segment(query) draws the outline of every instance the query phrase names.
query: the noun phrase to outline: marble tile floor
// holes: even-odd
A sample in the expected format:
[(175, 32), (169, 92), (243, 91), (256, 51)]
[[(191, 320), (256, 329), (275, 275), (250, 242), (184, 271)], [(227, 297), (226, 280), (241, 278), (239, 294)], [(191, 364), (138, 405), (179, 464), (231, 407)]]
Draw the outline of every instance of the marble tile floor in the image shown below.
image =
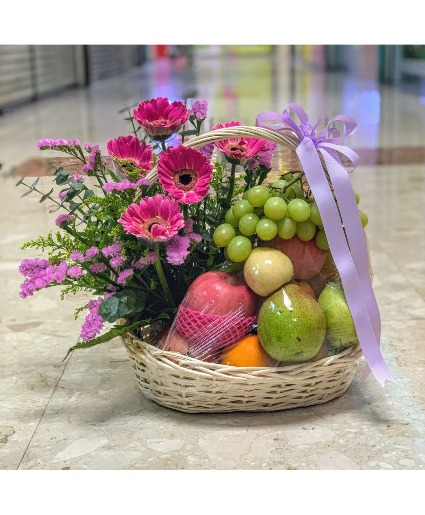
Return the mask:
[[(242, 470), (336, 470), (425, 470), (425, 392), (422, 381), (425, 365), (423, 338), (425, 330), (425, 243), (422, 230), (423, 165), (387, 166), (359, 167), (352, 177), (354, 186), (361, 196), (360, 202), (370, 219), (367, 230), (374, 273), (374, 286), (382, 317), (382, 352), (398, 383), (389, 383), (383, 388), (370, 376), (360, 385), (359, 380), (364, 364), (360, 367), (352, 384), (342, 397), (319, 406), (269, 413), (208, 414), (184, 414), (161, 407), (143, 397), (138, 387), (126, 352), (119, 339), (85, 351), (74, 352), (68, 360), (62, 361), (79, 333), (81, 321), (73, 319), (73, 309), (81, 303), (74, 298), (61, 301), (57, 289), (48, 289), (22, 301), (18, 295), (21, 279), (17, 270), (20, 260), (36, 254), (20, 251), (22, 243), (53, 228), (53, 218), (37, 196), (20, 197), (23, 191), (15, 187), (16, 177), (0, 177), (0, 282), (2, 294), (0, 384), (0, 469), (65, 470), (122, 470), (126, 469), (163, 470)], [(51, 177), (42, 177), (40, 187), (50, 188)]]

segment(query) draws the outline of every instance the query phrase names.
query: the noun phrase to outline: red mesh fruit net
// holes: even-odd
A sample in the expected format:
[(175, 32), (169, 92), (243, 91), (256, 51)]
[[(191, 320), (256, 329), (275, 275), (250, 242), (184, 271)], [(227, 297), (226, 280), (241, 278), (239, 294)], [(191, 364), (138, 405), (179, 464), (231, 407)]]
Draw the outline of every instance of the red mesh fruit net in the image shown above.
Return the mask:
[(193, 310), (181, 305), (175, 320), (175, 329), (184, 337), (190, 341), (190, 354), (198, 359), (204, 359), (214, 354), (219, 350), (236, 342), (251, 331), (252, 327), (256, 322), (257, 318), (240, 316), (234, 314), (230, 315), (216, 315)]

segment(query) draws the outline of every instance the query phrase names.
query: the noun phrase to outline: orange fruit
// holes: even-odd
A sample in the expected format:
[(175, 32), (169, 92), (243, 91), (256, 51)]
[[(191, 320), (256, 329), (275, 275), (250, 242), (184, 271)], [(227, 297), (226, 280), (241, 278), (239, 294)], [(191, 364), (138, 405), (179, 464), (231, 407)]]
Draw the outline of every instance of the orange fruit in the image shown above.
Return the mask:
[(277, 365), (277, 362), (266, 353), (261, 344), (257, 335), (250, 335), (243, 338), (227, 349), (225, 349), (220, 360), (220, 364), (241, 367), (272, 367)]

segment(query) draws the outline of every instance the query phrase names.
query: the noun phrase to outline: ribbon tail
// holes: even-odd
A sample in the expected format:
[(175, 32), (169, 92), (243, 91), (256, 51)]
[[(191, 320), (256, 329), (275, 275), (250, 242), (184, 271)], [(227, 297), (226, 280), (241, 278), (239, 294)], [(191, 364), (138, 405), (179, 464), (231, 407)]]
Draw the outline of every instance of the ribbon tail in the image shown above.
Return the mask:
[(304, 138), (296, 150), (321, 215), (330, 249), (341, 278), (347, 303), (354, 322), (358, 338), (367, 363), (371, 371), (380, 384), (384, 386), (386, 380), (395, 381), (385, 362), (380, 351), (373, 324), (366, 306), (361, 284), (344, 231), (337, 205), (314, 143), (308, 138)]

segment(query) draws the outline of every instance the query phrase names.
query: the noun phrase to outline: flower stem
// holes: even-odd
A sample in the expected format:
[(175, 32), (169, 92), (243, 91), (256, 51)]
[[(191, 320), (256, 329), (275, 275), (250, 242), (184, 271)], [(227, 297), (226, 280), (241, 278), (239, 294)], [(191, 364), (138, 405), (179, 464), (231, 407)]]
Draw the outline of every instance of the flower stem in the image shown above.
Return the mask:
[(163, 151), (165, 152), (167, 149), (166, 145), (165, 140), (160, 140), (160, 145)]
[(222, 203), (222, 207), (218, 223), (221, 223), (224, 218), (225, 212), (230, 208), (234, 190), (235, 184), (235, 179), (236, 165), (237, 164), (233, 163), (231, 165), (231, 169), (226, 200)]
[(155, 262), (155, 266), (160, 282), (162, 288), (166, 298), (172, 307), (176, 307), (173, 299), (161, 264), (161, 259), (159, 250), (159, 246), (160, 245), (156, 244), (155, 249), (156, 255), (157, 253), (157, 258)]

